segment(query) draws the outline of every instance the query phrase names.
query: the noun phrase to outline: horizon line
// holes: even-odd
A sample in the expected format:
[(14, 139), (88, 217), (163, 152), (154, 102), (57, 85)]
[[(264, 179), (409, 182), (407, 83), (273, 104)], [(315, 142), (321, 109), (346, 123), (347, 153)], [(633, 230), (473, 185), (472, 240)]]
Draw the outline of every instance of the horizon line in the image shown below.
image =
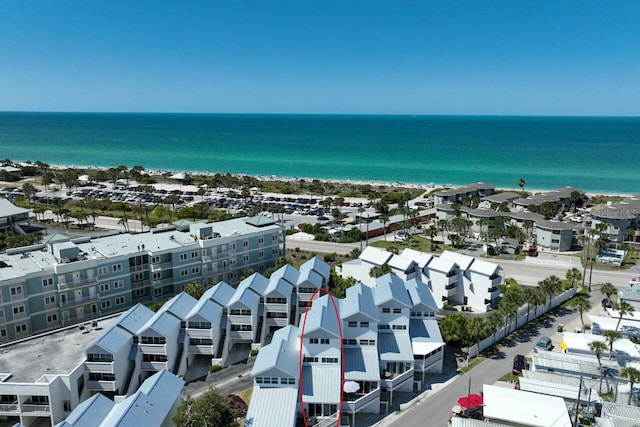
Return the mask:
[(96, 114), (149, 115), (239, 115), (303, 116), (391, 116), (398, 117), (402, 116), (415, 117), (499, 117), (505, 118), (510, 117), (533, 118), (640, 118), (640, 115), (604, 115), (556, 114), (464, 114), (444, 113), (440, 114), (416, 113), (335, 113), (321, 112), (317, 113), (303, 112), (191, 112), (151, 111), (73, 111), (51, 110), (0, 110), (0, 114)]

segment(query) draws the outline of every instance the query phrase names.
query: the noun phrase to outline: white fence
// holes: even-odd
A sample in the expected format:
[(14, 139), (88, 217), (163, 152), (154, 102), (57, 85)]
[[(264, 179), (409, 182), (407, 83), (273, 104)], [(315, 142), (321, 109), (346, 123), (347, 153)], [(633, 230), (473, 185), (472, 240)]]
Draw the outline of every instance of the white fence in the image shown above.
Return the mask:
[[(526, 308), (519, 310), (518, 314), (514, 320), (508, 325), (508, 330), (510, 334), (530, 322), (538, 318), (547, 312), (565, 302), (575, 295), (577, 288), (572, 288), (551, 299), (551, 304), (546, 304), (543, 306), (532, 307), (530, 314)], [(473, 346), (469, 349), (468, 360), (475, 357), (484, 350), (505, 338), (507, 329), (504, 326), (496, 330), (496, 332)]]

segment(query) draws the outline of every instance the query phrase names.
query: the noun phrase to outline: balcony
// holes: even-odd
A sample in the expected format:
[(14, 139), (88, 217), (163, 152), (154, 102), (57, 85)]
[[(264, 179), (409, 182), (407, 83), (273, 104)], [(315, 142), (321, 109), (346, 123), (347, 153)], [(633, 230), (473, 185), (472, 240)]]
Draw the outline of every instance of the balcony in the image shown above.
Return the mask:
[(169, 277), (171, 278), (167, 278), (158, 280), (151, 280), (151, 285), (155, 288), (164, 286), (169, 285), (173, 285), (174, 282), (173, 277)]
[(67, 282), (63, 283), (58, 282), (58, 287), (60, 291), (76, 289), (82, 287), (94, 285), (98, 284), (98, 279), (95, 277), (89, 278), (78, 280), (68, 283)]
[(413, 379), (414, 371), (413, 367), (403, 373), (399, 374), (391, 372), (384, 371), (381, 379), (381, 388), (387, 388), (393, 390), (401, 385), (409, 379)]
[(77, 299), (68, 300), (63, 302), (61, 302), (61, 308), (64, 309), (68, 309), (88, 304), (99, 301), (99, 297), (100, 296), (97, 295), (93, 296), (89, 296)]
[(214, 346), (212, 345), (188, 345), (188, 353), (191, 354), (212, 355), (214, 354)]
[(130, 265), (129, 268), (130, 272), (137, 272), (147, 270), (149, 267), (149, 263), (143, 263), (145, 264)]
[(148, 278), (147, 280), (143, 280), (134, 282), (131, 283), (131, 289), (137, 289), (149, 286), (151, 285), (151, 282)]
[(0, 415), (12, 415), (19, 414), (19, 410), (17, 401), (13, 403), (0, 403)]
[(106, 373), (115, 374), (114, 367), (114, 362), (93, 362), (85, 361), (84, 366), (85, 364), (85, 370), (92, 373)]
[(170, 261), (171, 262), (157, 263), (151, 263), (150, 267), (152, 272), (153, 271), (158, 271), (162, 270), (171, 269), (173, 265), (174, 264)]
[(50, 415), (50, 406), (47, 404), (21, 404), (23, 414), (27, 413), (30, 415)]
[(380, 397), (380, 389), (376, 388), (368, 393), (344, 393), (343, 409), (347, 412), (352, 413), (360, 411), (363, 408), (370, 404), (374, 401), (379, 401)]
[(106, 391), (113, 392), (118, 391), (116, 381), (93, 381), (89, 380), (87, 383), (87, 389), (93, 391)]
[(141, 365), (141, 369), (145, 371), (154, 371), (169, 370), (168, 362), (142, 362)]

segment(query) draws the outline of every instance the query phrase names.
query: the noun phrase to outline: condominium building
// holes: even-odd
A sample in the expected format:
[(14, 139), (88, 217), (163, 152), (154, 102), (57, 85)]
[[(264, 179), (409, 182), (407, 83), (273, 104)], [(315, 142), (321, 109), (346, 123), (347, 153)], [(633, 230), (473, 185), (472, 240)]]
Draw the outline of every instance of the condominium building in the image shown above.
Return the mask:
[(12, 249), (0, 255), (0, 343), (23, 338), (64, 326), (123, 311), (137, 303), (163, 301), (180, 292), (186, 284), (195, 281), (206, 285), (225, 281), (233, 285), (237, 284), (242, 273), (248, 270), (261, 272), (273, 266), (284, 250), (281, 228), (274, 220), (264, 217), (234, 219), (215, 223), (191, 223), (185, 220), (176, 225), (138, 234), (123, 234), (99, 238), (72, 238), (62, 235), (47, 236), (43, 244)]

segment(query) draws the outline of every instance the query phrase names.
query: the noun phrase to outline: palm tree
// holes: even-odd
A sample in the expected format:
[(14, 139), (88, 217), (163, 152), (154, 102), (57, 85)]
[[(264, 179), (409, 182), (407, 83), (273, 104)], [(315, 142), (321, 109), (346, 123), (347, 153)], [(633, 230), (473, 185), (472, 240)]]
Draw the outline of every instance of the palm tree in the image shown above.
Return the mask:
[(469, 338), (474, 344), (478, 344), (478, 343), (486, 334), (488, 327), (485, 321), (482, 317), (475, 317), (470, 319), (466, 323), (467, 334)]
[(620, 372), (620, 376), (629, 380), (630, 384), (630, 391), (627, 404), (631, 406), (631, 400), (633, 393), (633, 387), (636, 383), (640, 381), (640, 370), (632, 367), (624, 367)]
[(603, 353), (607, 350), (606, 344), (601, 341), (595, 341), (589, 343), (590, 350), (594, 353), (597, 358), (599, 364), (600, 370), (600, 378), (599, 393), (602, 394), (602, 386), (603, 370), (601, 361), (601, 357)]
[(505, 336), (510, 333), (509, 328), (509, 324), (511, 319), (517, 315), (518, 309), (518, 305), (513, 302), (509, 301), (505, 301), (503, 300), (500, 304), (498, 311), (504, 319), (505, 332)]
[(552, 275), (537, 283), (539, 287), (549, 298), (549, 308), (551, 308), (551, 301), (552, 297), (559, 294), (562, 288), (562, 284), (560, 279), (556, 275)]
[(387, 230), (386, 225), (389, 221), (389, 219), (390, 219), (388, 214), (384, 214), (380, 216), (380, 220), (383, 224), (383, 227), (384, 239), (386, 242), (386, 234)]
[(570, 303), (570, 306), (574, 308), (579, 312), (582, 325), (582, 332), (584, 332), (585, 328), (583, 317), (583, 312), (590, 310), (592, 306), (590, 301), (582, 295), (578, 295), (573, 298)]
[(433, 239), (437, 236), (438, 231), (437, 227), (433, 224), (432, 224), (427, 228), (426, 233), (430, 238), (430, 243), (429, 250), (433, 252), (434, 245)]
[(523, 192), (524, 190), (524, 188), (526, 183), (525, 179), (521, 178), (520, 178), (518, 182), (518, 184), (520, 187)]
[(612, 296), (617, 294), (617, 290), (615, 286), (610, 282), (605, 282), (600, 285), (600, 290), (601, 294), (605, 295), (610, 301)]
[(635, 310), (634, 307), (625, 301), (616, 304), (614, 307), (618, 312), (619, 313), (619, 317), (615, 330), (617, 331), (621, 322), (621, 321), (624, 316), (632, 314)]
[(183, 290), (188, 294), (193, 297), (197, 299), (200, 299), (204, 292), (204, 287), (199, 283), (195, 281), (191, 282), (184, 286)]
[[(526, 303), (533, 305), (536, 309), (534, 309), (534, 315), (538, 306), (542, 306), (545, 304), (546, 300), (545, 294), (543, 293), (541, 289), (535, 288), (525, 288), (524, 293)], [(527, 323), (529, 320), (529, 311), (527, 314)]]
[(497, 341), (495, 335), (499, 326), (501, 326), (503, 321), (501, 313), (498, 311), (491, 311), (486, 318), (486, 323), (488, 327), (492, 330), (493, 340), (493, 345)]
[(613, 351), (612, 347), (615, 340), (622, 338), (622, 334), (620, 332), (613, 330), (606, 330), (602, 332), (602, 336), (604, 336), (608, 341), (609, 345), (609, 349), (610, 359), (612, 358)]
[(566, 279), (571, 282), (571, 287), (575, 287), (575, 282), (577, 281), (581, 281), (582, 277), (582, 275), (578, 268), (573, 267), (566, 272)]

